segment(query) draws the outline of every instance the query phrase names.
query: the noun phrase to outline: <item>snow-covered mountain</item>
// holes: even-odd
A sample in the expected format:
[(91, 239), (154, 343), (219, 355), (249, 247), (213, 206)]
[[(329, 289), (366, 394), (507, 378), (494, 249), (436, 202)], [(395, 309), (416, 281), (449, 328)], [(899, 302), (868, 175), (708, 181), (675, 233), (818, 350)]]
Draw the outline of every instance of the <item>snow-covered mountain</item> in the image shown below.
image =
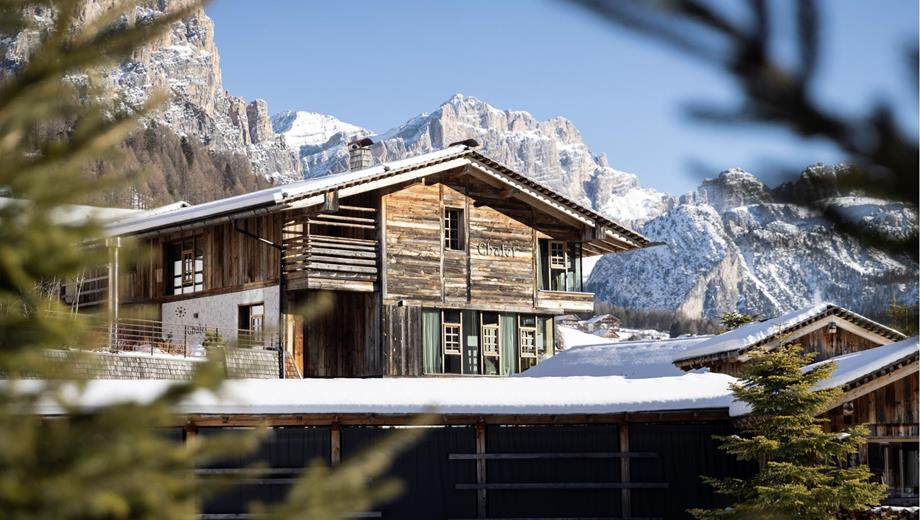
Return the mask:
[[(541, 122), (525, 111), (501, 110), (473, 97), (457, 94), (429, 113), (422, 113), (376, 137), (371, 151), (376, 161), (390, 161), (431, 151), (474, 137), (484, 154), (668, 245), (601, 258), (588, 283), (601, 300), (632, 308), (673, 310), (690, 317), (713, 316), (727, 309), (769, 315), (824, 298), (861, 311), (876, 311), (892, 299), (917, 302), (917, 264), (867, 248), (830, 230), (829, 225), (814, 212), (778, 201), (805, 190), (827, 189), (826, 184), (813, 182), (821, 176), (835, 175), (836, 169), (809, 168), (796, 183), (769, 189), (754, 176), (740, 169), (728, 170), (681, 198), (642, 186), (638, 176), (612, 168), (604, 154), (590, 151), (573, 122), (558, 116)], [(376, 135), (371, 131), (324, 114), (286, 111), (271, 118), (264, 100), (248, 102), (224, 90), (213, 23), (202, 10), (187, 19), (174, 24), (169, 32), (108, 72), (106, 79), (132, 102), (140, 102), (158, 88), (171, 93), (170, 102), (147, 122), (147, 132), (128, 147), (136, 163), (162, 170), (148, 182), (147, 192), (185, 197), (200, 201), (257, 188), (255, 178), (286, 182), (347, 169), (347, 144), (355, 138)], [(855, 220), (896, 235), (917, 227), (917, 215), (902, 205), (832, 192), (820, 195), (845, 210)], [(0, 38), (0, 77), (16, 69), (38, 39), (38, 30)], [(125, 24), (153, 19), (178, 6), (183, 0), (147, 0), (134, 10)], [(79, 20), (90, 20), (111, 7), (113, 0), (85, 1)], [(35, 13), (40, 26), (54, 23), (48, 13)]]
[[(130, 103), (142, 103), (153, 91), (164, 90), (170, 94), (169, 102), (146, 123), (162, 126), (183, 137), (194, 137), (213, 151), (226, 152), (244, 157), (251, 163), (251, 171), (267, 179), (284, 182), (301, 178), (301, 167), (298, 158), (273, 131), (266, 102), (262, 100), (247, 101), (223, 90), (219, 54), (214, 41), (214, 23), (200, 8), (195, 14), (172, 25), (171, 29), (154, 42), (134, 52), (132, 56), (107, 72), (105, 80)], [(20, 63), (27, 60), (40, 31), (50, 27), (54, 20), (53, 11), (34, 15), (38, 27), (10, 37), (0, 38), (0, 75), (15, 70)], [(141, 23), (158, 18), (185, 4), (183, 0), (147, 0), (139, 4), (122, 23), (128, 24)], [(96, 19), (114, 5), (113, 0), (92, 0), (81, 3), (77, 23), (85, 23)]]
[[(771, 191), (752, 174), (738, 169), (724, 171), (715, 179), (706, 179), (696, 191), (682, 197), (676, 207), (641, 226), (641, 233), (666, 245), (602, 258), (591, 274), (588, 285), (602, 300), (626, 307), (671, 310), (687, 317), (717, 317), (721, 312), (733, 310), (762, 315), (773, 315), (820, 301), (830, 301), (874, 315), (893, 301), (917, 302), (917, 264), (906, 258), (895, 258), (832, 230), (830, 224), (813, 209), (777, 201), (780, 190), (808, 190), (809, 178), (818, 174), (835, 175), (835, 168), (811, 167), (795, 183)], [(845, 206), (853, 219), (876, 230), (898, 234), (917, 227), (917, 215), (904, 205), (860, 197), (831, 194), (826, 203)]]
[[(372, 153), (376, 161), (389, 161), (436, 150), (458, 141), (473, 138), (479, 142), (481, 151), (498, 161), (539, 181), (561, 190), (582, 203), (595, 208), (627, 224), (641, 223), (671, 206), (674, 201), (672, 196), (641, 186), (637, 176), (609, 167), (606, 156), (591, 153), (574, 124), (561, 116), (541, 122), (525, 111), (501, 110), (473, 97), (456, 94), (431, 113), (423, 113), (374, 138)], [(346, 170), (347, 166), (346, 146), (354, 137), (370, 135), (369, 131), (327, 116), (323, 117), (307, 113), (284, 113), (274, 117), (275, 131), (283, 135), (287, 143), (300, 152), (306, 177)], [(300, 145), (303, 135), (317, 136), (309, 142)]]

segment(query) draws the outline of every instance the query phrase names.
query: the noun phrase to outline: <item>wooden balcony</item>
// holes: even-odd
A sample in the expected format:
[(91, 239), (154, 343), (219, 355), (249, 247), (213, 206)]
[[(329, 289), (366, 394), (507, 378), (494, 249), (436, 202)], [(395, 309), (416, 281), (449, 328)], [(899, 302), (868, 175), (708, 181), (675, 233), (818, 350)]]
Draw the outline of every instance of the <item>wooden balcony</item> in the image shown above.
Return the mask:
[(376, 209), (352, 206), (340, 206), (338, 211), (314, 214), (293, 220), (286, 225), (284, 235), (285, 254), (284, 263), (288, 290), (312, 289), (344, 291), (373, 292), (378, 276), (378, 251)]
[(560, 311), (568, 313), (591, 312), (594, 310), (593, 293), (541, 290), (537, 292), (537, 308), (555, 311)]

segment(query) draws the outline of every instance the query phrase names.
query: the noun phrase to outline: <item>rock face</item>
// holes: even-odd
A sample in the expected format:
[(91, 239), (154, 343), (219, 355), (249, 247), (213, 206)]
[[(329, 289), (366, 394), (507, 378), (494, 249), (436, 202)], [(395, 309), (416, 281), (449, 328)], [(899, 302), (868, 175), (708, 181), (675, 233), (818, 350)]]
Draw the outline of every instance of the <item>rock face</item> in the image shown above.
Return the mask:
[[(443, 148), (454, 142), (472, 138), (481, 144), (480, 150), (501, 163), (564, 192), (583, 204), (600, 210), (628, 224), (643, 222), (673, 205), (673, 198), (669, 195), (641, 187), (637, 176), (608, 167), (606, 155), (592, 155), (574, 124), (561, 116), (540, 122), (530, 114), (522, 111), (501, 110), (475, 98), (456, 94), (431, 113), (423, 113), (377, 137), (371, 151), (376, 162), (394, 160)], [(355, 137), (373, 135), (368, 130), (345, 123), (329, 116), (301, 112), (280, 114), (274, 117), (274, 130), (284, 135), (287, 143), (296, 147), (303, 161), (304, 175), (309, 177), (347, 170), (347, 143)]]
[[(105, 79), (131, 103), (141, 103), (155, 91), (167, 91), (171, 100), (152, 118), (155, 122), (170, 129), (180, 136), (193, 136), (214, 151), (238, 154), (249, 158), (253, 172), (271, 180), (283, 182), (301, 178), (301, 168), (299, 159), (272, 130), (266, 102), (258, 100), (247, 106), (245, 101), (226, 92), (222, 86), (219, 54), (214, 42), (214, 24), (202, 9), (186, 19), (175, 23), (170, 30), (156, 41), (134, 53), (131, 57), (107, 72)], [(13, 37), (0, 39), (1, 68), (8, 73), (28, 58), (30, 49), (38, 39), (37, 31), (27, 31)], [(142, 1), (123, 23), (132, 24), (155, 19), (183, 4), (181, 0)], [(116, 0), (93, 0), (83, 3), (83, 11), (78, 20), (84, 22), (94, 19), (116, 4)], [(46, 8), (35, 15), (39, 27), (48, 27), (53, 22), (54, 14)]]
[[(805, 171), (797, 182), (770, 191), (751, 174), (737, 169), (721, 173), (716, 179), (704, 181), (698, 190), (682, 197), (675, 208), (646, 223), (640, 230), (653, 240), (665, 242), (664, 246), (601, 258), (586, 284), (605, 301), (631, 308), (666, 309), (691, 318), (703, 316), (713, 318), (728, 310), (769, 316), (821, 301), (831, 301), (874, 316), (894, 299), (901, 302), (917, 302), (917, 264), (906, 258), (897, 258), (861, 244), (847, 236), (837, 233), (818, 212), (798, 205), (777, 202), (785, 190), (806, 190), (816, 174), (835, 175), (835, 168), (813, 167)], [(828, 193), (827, 203), (845, 208), (847, 215), (871, 229), (900, 235), (917, 226), (917, 216), (905, 205), (866, 198)]]

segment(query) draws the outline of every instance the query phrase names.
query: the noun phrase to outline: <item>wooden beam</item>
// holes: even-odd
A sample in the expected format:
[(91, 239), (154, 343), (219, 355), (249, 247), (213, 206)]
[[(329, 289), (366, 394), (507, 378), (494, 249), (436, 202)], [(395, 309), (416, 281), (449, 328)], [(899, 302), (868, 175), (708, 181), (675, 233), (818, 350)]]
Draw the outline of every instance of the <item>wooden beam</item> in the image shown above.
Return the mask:
[(448, 457), (449, 460), (526, 460), (549, 459), (618, 459), (641, 458), (657, 458), (657, 453), (649, 452), (556, 452), (554, 453), (477, 453), (473, 454), (467, 453), (451, 453)]
[(920, 363), (916, 360), (908, 364), (895, 369), (868, 382), (843, 393), (836, 399), (822, 410), (820, 413), (824, 413), (848, 402), (856, 399), (903, 378), (917, 373)]
[(578, 489), (667, 489), (670, 485), (666, 482), (632, 482), (628, 483), (616, 482), (546, 482), (544, 483), (513, 483), (467, 484), (463, 483), (455, 484), (455, 489), (460, 490), (560, 490), (567, 489), (571, 490)]
[[(621, 491), (621, 515), (623, 519), (631, 519), (631, 488), (624, 487)], [(622, 452), (628, 452), (630, 448), (629, 427), (629, 423), (618, 425), (619, 443), (619, 450)], [(620, 481), (625, 484), (630, 483), (630, 460), (627, 456), (620, 459)]]
[(340, 464), (341, 460), (341, 426), (337, 424), (332, 426), (330, 433), (330, 451), (331, 465), (336, 466)]
[[(487, 516), (487, 489), (483, 486), (487, 486), (487, 477), (486, 473), (487, 467), (486, 461), (483, 457), (476, 459), (476, 485), (481, 487), (477, 488), (477, 518), (483, 518)], [(486, 454), (486, 427), (484, 423), (480, 423), (475, 426), (476, 444), (476, 455), (482, 456)]]

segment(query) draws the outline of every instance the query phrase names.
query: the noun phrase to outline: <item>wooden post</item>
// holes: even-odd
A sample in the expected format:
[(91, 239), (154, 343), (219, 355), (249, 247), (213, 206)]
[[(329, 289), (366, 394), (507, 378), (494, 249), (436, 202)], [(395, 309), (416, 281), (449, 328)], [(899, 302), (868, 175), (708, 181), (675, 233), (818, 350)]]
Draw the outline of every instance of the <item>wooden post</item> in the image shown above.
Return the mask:
[[(630, 451), (629, 440), (629, 424), (625, 422), (618, 426), (619, 438), (619, 452), (626, 453)], [(621, 502), (622, 518), (627, 519), (631, 518), (631, 490), (627, 487), (621, 488)], [(620, 477), (621, 483), (630, 483), (630, 457), (623, 456), (619, 458), (620, 464)]]
[[(486, 425), (480, 422), (475, 426), (476, 446), (476, 451), (477, 455), (482, 455), (486, 453)], [(487, 518), (487, 492), (484, 488), (477, 490), (477, 518)], [(483, 485), (487, 483), (486, 468), (486, 462), (485, 458), (481, 457), (476, 459), (476, 481), (478, 485)]]
[(197, 442), (197, 426), (191, 422), (187, 422), (184, 427), (185, 435), (185, 444), (190, 447), (194, 447)]
[(336, 424), (332, 426), (330, 433), (330, 443), (331, 465), (336, 466), (340, 464), (341, 460), (341, 429), (340, 425)]

